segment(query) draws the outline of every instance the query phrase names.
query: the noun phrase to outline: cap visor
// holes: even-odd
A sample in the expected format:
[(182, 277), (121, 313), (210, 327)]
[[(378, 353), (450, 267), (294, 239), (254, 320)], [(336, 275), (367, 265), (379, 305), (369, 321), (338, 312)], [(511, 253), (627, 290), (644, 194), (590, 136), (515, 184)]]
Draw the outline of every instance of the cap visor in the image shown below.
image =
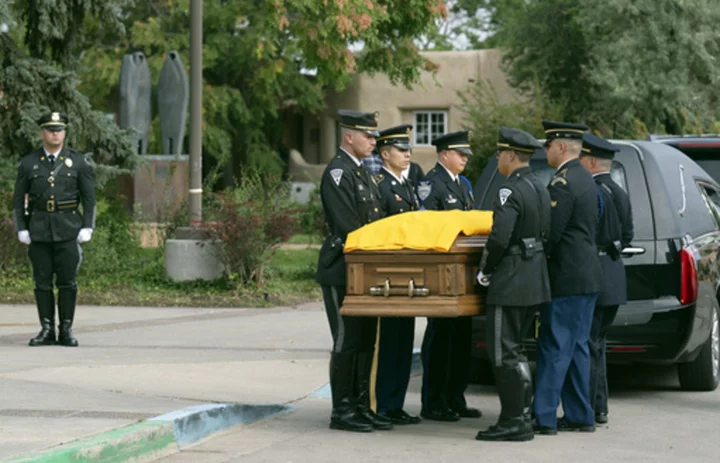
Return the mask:
[(408, 144), (406, 143), (395, 143), (392, 145), (398, 148), (398, 149), (407, 151), (411, 151), (412, 147)]
[(57, 132), (55, 131), (61, 131), (65, 130), (66, 127), (64, 126), (46, 126), (42, 128), (49, 131)]
[(364, 132), (370, 135), (371, 135), (376, 138), (379, 137), (379, 132), (376, 130), (362, 130), (362, 132)]
[(473, 154), (470, 148), (460, 147), (462, 148), (455, 148), (456, 150), (469, 156), (473, 155)]

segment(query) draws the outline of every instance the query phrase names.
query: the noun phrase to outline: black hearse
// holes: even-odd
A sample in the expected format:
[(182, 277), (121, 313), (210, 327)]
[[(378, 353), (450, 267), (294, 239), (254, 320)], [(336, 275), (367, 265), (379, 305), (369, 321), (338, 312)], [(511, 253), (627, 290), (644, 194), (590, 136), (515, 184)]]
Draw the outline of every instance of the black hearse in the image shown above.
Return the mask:
[[(720, 186), (705, 170), (683, 153), (668, 145), (644, 141), (613, 141), (623, 148), (616, 156), (611, 173), (615, 181), (628, 192), (634, 215), (635, 238), (631, 247), (624, 250), (628, 284), (628, 303), (621, 306), (608, 336), (608, 363), (654, 363), (677, 364), (680, 383), (683, 390), (712, 390), (717, 387), (720, 376), (720, 326), (719, 322), (720, 272)], [(493, 157), (475, 186), (476, 208), (492, 211), (492, 203), (504, 178), (497, 170), (497, 163)], [(490, 369), (485, 348), (484, 317), (480, 316), (473, 320), (473, 376), (482, 382), (487, 380)], [(531, 159), (531, 167), (544, 183), (548, 183), (554, 171), (547, 163), (544, 151), (538, 150)], [(534, 357), (535, 343), (533, 328), (526, 338), (525, 347), (530, 357)]]

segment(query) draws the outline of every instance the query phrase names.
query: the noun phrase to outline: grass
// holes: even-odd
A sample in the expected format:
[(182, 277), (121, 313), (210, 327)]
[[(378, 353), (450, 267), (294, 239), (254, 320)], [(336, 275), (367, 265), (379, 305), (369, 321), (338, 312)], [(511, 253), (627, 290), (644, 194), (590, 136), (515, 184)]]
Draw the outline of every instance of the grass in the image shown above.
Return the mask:
[(320, 238), (307, 234), (296, 234), (291, 237), (287, 242), (287, 244), (318, 244), (322, 241)]
[[(78, 277), (79, 292), (78, 303), (92, 305), (149, 306), (206, 307), (256, 307), (298, 304), (322, 299), (320, 289), (314, 278), (317, 259), (317, 250), (308, 249), (298, 250), (279, 250), (271, 257), (266, 270), (266, 282), (263, 287), (243, 288), (239, 290), (226, 280), (186, 282), (174, 282), (166, 278), (162, 254), (156, 249), (140, 249), (132, 259), (123, 259), (120, 255), (116, 262), (105, 262), (98, 259), (81, 268)], [(12, 275), (5, 274), (0, 282), (0, 303), (34, 304), (33, 283), (28, 266)]]

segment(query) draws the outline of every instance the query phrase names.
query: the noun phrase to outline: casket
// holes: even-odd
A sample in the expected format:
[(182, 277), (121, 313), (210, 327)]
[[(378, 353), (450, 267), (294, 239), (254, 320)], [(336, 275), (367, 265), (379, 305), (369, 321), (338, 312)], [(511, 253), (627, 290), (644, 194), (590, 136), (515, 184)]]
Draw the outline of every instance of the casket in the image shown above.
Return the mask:
[(397, 250), (355, 250), (345, 254), (347, 266), (347, 283), (346, 294), (341, 310), (341, 315), (358, 316), (431, 317), (455, 317), (481, 314), (485, 289), (476, 281), (481, 255), (488, 236), (467, 236), (459, 235), (447, 251), (401, 249)]

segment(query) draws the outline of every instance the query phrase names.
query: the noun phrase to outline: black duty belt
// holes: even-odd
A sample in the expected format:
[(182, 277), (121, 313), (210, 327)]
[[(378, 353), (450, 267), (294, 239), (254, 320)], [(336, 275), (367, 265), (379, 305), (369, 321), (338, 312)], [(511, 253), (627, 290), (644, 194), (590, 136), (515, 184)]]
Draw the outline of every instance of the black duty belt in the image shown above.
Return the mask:
[(37, 204), (33, 209), (36, 211), (52, 213), (55, 212), (70, 211), (78, 209), (78, 200), (61, 201), (49, 200), (44, 203)]
[[(505, 255), (521, 255), (523, 252), (523, 248), (522, 250), (521, 246), (516, 244), (517, 245), (512, 245), (507, 248), (505, 252)], [(536, 242), (534, 246), (534, 250), (535, 252), (544, 251), (543, 246), (542, 242)]]

